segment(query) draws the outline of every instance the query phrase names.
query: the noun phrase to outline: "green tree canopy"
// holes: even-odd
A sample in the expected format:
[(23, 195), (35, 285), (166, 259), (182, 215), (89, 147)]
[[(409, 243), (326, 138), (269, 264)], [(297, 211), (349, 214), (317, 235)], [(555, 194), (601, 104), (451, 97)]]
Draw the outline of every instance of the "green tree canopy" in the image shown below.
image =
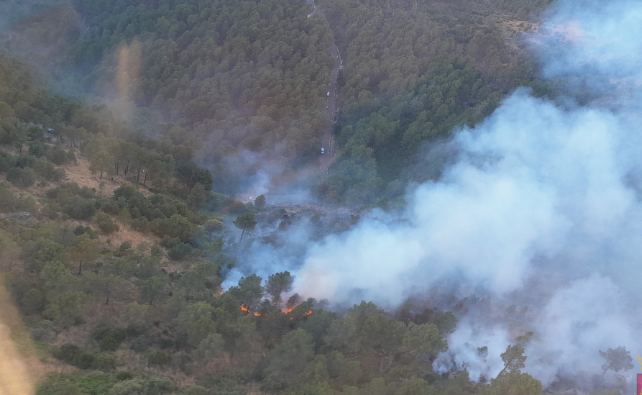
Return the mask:
[(250, 213), (245, 213), (247, 214), (239, 215), (235, 221), (233, 221), (234, 225), (238, 228), (242, 230), (241, 240), (246, 230), (247, 231), (253, 231), (257, 223), (255, 219), (254, 214)]

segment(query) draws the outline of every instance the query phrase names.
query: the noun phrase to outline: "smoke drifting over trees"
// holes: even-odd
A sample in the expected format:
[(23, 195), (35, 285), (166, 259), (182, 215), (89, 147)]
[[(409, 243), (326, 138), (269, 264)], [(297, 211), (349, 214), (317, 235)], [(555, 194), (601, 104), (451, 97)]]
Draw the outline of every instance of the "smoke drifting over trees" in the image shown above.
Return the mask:
[[(440, 285), (455, 292), (459, 297), (490, 296), (499, 301), (513, 300), (532, 309), (522, 323), (536, 331), (533, 340), (526, 347), (526, 370), (548, 387), (559, 373), (601, 372), (598, 351), (623, 345), (629, 350), (639, 349), (640, 343), (633, 334), (637, 321), (638, 288), (642, 210), (639, 179), (641, 165), (638, 105), (641, 61), (637, 45), (642, 39), (642, 5), (631, 1), (568, 1), (557, 2), (546, 14), (546, 22), (528, 38), (532, 48), (539, 53), (544, 75), (567, 87), (568, 97), (591, 97), (591, 104), (579, 107), (572, 99), (547, 100), (534, 98), (527, 89), (519, 89), (501, 103), (498, 109), (478, 126), (457, 131), (450, 143), (458, 153), (457, 161), (445, 169), (439, 181), (426, 183), (407, 190), (409, 205), (400, 223), (395, 215), (375, 210), (345, 235), (327, 237), (306, 249), (300, 267), (289, 268), (296, 277), (293, 292), (338, 303), (355, 303), (363, 299), (393, 308), (412, 295)], [(513, 338), (508, 325), (485, 320), (464, 319), (450, 339), (450, 351), (436, 360), (443, 368), (466, 367), (472, 378), (497, 375), (502, 369), (500, 355)], [(478, 354), (466, 350), (488, 345), (488, 358), (483, 364)], [(254, 262), (271, 262), (260, 255), (253, 257)]]
[[(242, 394), (251, 391), (291, 394), (538, 394), (545, 390), (617, 388), (630, 391), (631, 354), (642, 347), (636, 330), (642, 323), (638, 290), (642, 212), (642, 145), (639, 130), (642, 71), (642, 3), (626, 0), (559, 0), (536, 23), (529, 18), (549, 0), (473, 0), (409, 2), (322, 0), (314, 6), (293, 0), (54, 1), (52, 14), (40, 13), (48, 5), (35, 0), (25, 3), (7, 2), (6, 8), (19, 23), (0, 16), (0, 27), (14, 23), (0, 34), (0, 49), (18, 57), (39, 53), (31, 64), (52, 63), (53, 74), (83, 75), (74, 88), (109, 96), (109, 105), (91, 105), (53, 95), (40, 86), (45, 83), (20, 62), (0, 55), (0, 170), (7, 182), (0, 185), (0, 269), (7, 273), (7, 287), (44, 355), (42, 363), (75, 366), (81, 373), (49, 375), (37, 394), (136, 393)], [(346, 63), (332, 91), (343, 110), (334, 133), (340, 153), (317, 173), (320, 136), (330, 135), (327, 82), (333, 63), (328, 48), (336, 40)], [(277, 205), (269, 189), (276, 184), (313, 191), (316, 206)], [(50, 24), (46, 15), (62, 16)], [(359, 212), (351, 208), (374, 203)], [(418, 157), (413, 167), (400, 167)]]

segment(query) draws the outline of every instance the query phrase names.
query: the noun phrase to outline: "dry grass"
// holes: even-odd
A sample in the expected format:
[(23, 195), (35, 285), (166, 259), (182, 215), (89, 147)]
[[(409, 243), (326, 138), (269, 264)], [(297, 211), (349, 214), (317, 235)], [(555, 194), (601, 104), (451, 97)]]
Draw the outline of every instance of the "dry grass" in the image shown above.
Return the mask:
[[(99, 236), (99, 241), (105, 245), (109, 239), (112, 246), (118, 247), (123, 241), (130, 241), (132, 244), (133, 249), (143, 241), (151, 246), (160, 243), (160, 238), (151, 234), (143, 234), (134, 230), (128, 225), (118, 222), (120, 230), (107, 235), (103, 235)], [(96, 223), (92, 221), (91, 225), (92, 229), (99, 229)], [(75, 221), (79, 223), (83, 222), (87, 222), (85, 221)]]
[[(22, 197), (32, 197), (36, 199), (45, 198), (47, 190), (54, 188), (62, 183), (73, 182), (77, 183), (81, 187), (94, 188), (100, 194), (107, 197), (112, 196), (114, 191), (122, 185), (128, 183), (135, 184), (135, 176), (125, 177), (121, 174), (117, 176), (104, 174), (102, 180), (99, 174), (92, 174), (89, 170), (89, 162), (85, 158), (78, 156), (77, 163), (67, 164), (59, 167), (63, 168), (66, 172), (66, 179), (60, 182), (48, 182), (46, 187), (38, 186), (39, 182), (30, 187), (24, 188), (18, 188), (6, 182), (6, 175), (0, 175), (0, 182), (4, 182), (11, 192)], [(5, 146), (1, 146), (0, 150), (15, 156), (19, 155), (18, 150), (12, 147)], [(138, 183), (138, 189), (144, 196), (148, 197), (152, 195), (145, 185)], [(23, 155), (26, 149), (23, 148)]]
[(248, 390), (247, 395), (267, 395), (267, 394), (260, 391), (260, 384), (256, 383), (251, 383), (247, 385), (246, 388)]
[(87, 307), (87, 312), (83, 315), (84, 323), (79, 325), (75, 325), (68, 328), (61, 332), (56, 338), (52, 345), (57, 346), (68, 343), (79, 344), (90, 342), (92, 332), (97, 328), (101, 326), (110, 326), (123, 327), (124, 325), (120, 320), (120, 313), (124, 305), (123, 303), (112, 303), (106, 305), (100, 301), (96, 301)]
[[(84, 158), (78, 156), (77, 164), (70, 164), (62, 166), (67, 173), (67, 178), (66, 182), (75, 182), (81, 187), (85, 186), (89, 188), (94, 188), (96, 191), (101, 192), (106, 196), (111, 196), (115, 190), (125, 183), (135, 183), (135, 177), (124, 177), (121, 172), (119, 176), (103, 174), (102, 180), (99, 173), (93, 174), (89, 170), (89, 162)], [(139, 183), (139, 190), (144, 196), (148, 197), (153, 194), (143, 185)], [(102, 183), (103, 189), (99, 189)]]

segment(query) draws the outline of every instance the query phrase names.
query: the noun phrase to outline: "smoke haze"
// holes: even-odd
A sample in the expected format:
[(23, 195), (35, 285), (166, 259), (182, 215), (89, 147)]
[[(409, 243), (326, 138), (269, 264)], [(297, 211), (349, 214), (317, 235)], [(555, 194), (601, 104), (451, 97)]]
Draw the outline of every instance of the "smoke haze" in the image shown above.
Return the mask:
[[(634, 335), (638, 281), (641, 273), (642, 207), (640, 200), (640, 142), (638, 106), (641, 76), (642, 4), (634, 1), (567, 0), (558, 3), (546, 13), (546, 21), (529, 41), (540, 56), (544, 77), (565, 81), (570, 97), (591, 98), (589, 105), (579, 106), (571, 98), (554, 102), (532, 97), (526, 89), (518, 89), (481, 125), (456, 132), (452, 142), (458, 153), (457, 160), (446, 168), (439, 181), (426, 183), (408, 191), (409, 208), (400, 221), (377, 209), (345, 234), (330, 236), (309, 246), (298, 264), (287, 267), (297, 275), (293, 292), (339, 304), (357, 303), (364, 298), (388, 309), (433, 287), (446, 287), (461, 298), (474, 295), (490, 295), (498, 306), (516, 303), (531, 309), (515, 329), (505, 322), (464, 317), (449, 339), (450, 350), (439, 357), (434, 366), (439, 371), (468, 369), (472, 379), (495, 377), (504, 366), (499, 355), (527, 329), (535, 332), (533, 340), (526, 346), (526, 371), (543, 382), (546, 389), (563, 375), (567, 377), (602, 373), (599, 351), (624, 345), (634, 356), (641, 346)], [(253, 269), (262, 272), (275, 272), (262, 263), (274, 262), (275, 253), (261, 250), (252, 255)], [(489, 346), (488, 358), (479, 357), (477, 347)], [(609, 371), (606, 380), (621, 380)]]

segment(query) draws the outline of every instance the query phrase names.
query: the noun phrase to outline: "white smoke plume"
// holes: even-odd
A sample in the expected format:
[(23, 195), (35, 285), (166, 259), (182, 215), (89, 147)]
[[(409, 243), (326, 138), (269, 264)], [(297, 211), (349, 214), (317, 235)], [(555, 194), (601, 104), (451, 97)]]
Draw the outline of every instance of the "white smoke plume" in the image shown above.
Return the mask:
[[(377, 210), (345, 234), (333, 235), (310, 245), (296, 274), (295, 293), (340, 304), (371, 300), (383, 307), (394, 307), (408, 298), (445, 283), (456, 287), (461, 298), (480, 290), (509, 305), (513, 300), (532, 308), (519, 326), (530, 328), (535, 335), (526, 348), (526, 370), (549, 387), (563, 375), (602, 374), (599, 350), (624, 346), (635, 356), (642, 346), (634, 334), (639, 321), (638, 279), (642, 278), (642, 207), (640, 185), (642, 151), (639, 110), (642, 76), (642, 2), (623, 0), (563, 0), (548, 11), (538, 33), (530, 38), (533, 47), (541, 56), (543, 76), (564, 80), (572, 97), (586, 94), (591, 104), (580, 106), (570, 99), (551, 101), (532, 97), (527, 90), (519, 89), (507, 98), (496, 111), (479, 126), (458, 131), (452, 139), (460, 157), (447, 167), (439, 181), (426, 183), (408, 192), (409, 208), (401, 222)], [(466, 368), (474, 379), (495, 377), (504, 365), (499, 356), (519, 335), (508, 324), (465, 317), (449, 339), (450, 350), (439, 357), (434, 366), (440, 371)], [(476, 350), (488, 345), (489, 356), (482, 358)], [(262, 256), (253, 257), (260, 264)]]

